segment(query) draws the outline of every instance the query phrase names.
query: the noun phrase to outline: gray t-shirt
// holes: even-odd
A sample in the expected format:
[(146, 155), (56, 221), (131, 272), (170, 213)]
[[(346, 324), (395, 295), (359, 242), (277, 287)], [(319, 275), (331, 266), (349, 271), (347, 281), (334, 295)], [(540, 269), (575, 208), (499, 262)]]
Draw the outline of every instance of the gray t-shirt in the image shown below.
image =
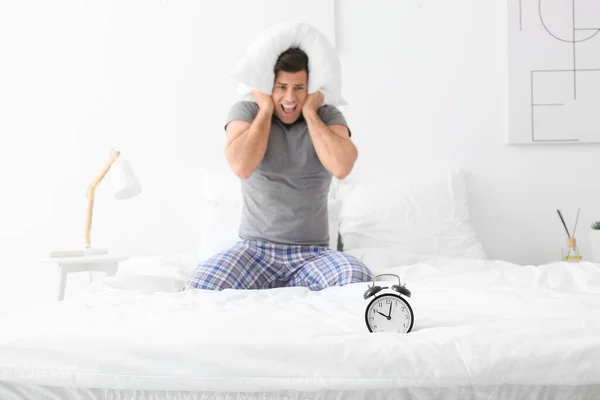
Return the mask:
[[(302, 116), (294, 123), (289, 125), (282, 123), (274, 114), (265, 155), (262, 161), (249, 178), (241, 181), (243, 200), (242, 216), (239, 235), (242, 239), (257, 240), (283, 244), (329, 246), (328, 211), (328, 195), (332, 176), (324, 167), (317, 156), (305, 121)], [(225, 126), (233, 120), (240, 120), (252, 123), (259, 110), (257, 103), (241, 100), (233, 105), (228, 115)], [(333, 106), (325, 105), (318, 110), (318, 115), (326, 125), (348, 124), (341, 112)]]

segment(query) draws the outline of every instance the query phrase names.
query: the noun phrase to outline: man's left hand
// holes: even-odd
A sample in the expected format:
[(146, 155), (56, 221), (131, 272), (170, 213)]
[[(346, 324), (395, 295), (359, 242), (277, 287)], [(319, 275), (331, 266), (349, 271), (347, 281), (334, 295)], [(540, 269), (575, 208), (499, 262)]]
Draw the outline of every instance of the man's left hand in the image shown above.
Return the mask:
[(307, 96), (302, 107), (302, 112), (313, 111), (315, 112), (320, 108), (323, 103), (324, 99), (324, 95), (319, 91), (317, 91)]

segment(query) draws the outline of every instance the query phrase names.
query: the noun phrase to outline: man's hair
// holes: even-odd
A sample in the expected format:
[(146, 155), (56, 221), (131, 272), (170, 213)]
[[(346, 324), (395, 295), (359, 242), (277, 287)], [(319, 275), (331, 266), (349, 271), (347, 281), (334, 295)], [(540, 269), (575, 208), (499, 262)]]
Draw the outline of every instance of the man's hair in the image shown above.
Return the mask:
[(304, 51), (297, 47), (292, 47), (280, 54), (274, 67), (275, 77), (279, 71), (289, 72), (293, 73), (305, 70), (308, 76), (309, 71), (308, 66), (308, 56)]

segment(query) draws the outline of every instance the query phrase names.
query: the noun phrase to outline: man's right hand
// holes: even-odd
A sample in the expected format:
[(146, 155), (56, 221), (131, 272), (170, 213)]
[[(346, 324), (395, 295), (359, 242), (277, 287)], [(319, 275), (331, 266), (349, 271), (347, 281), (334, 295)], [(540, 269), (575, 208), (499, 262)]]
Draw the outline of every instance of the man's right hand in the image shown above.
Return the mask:
[(252, 93), (255, 100), (260, 109), (260, 110), (265, 111), (272, 113), (274, 112), (274, 108), (275, 106), (271, 96), (264, 93), (258, 90), (253, 90)]

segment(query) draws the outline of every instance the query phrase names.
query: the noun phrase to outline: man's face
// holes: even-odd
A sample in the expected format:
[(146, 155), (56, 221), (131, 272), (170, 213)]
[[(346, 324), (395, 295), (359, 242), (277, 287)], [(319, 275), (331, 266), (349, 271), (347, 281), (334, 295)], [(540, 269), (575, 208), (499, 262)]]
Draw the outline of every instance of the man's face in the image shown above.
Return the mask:
[(307, 84), (308, 86), (307, 72), (304, 70), (292, 73), (291, 72), (279, 71), (275, 79), (272, 94), (273, 101), (275, 105), (275, 114), (284, 124), (290, 124), (296, 121), (300, 116), (302, 106), (307, 96)]

